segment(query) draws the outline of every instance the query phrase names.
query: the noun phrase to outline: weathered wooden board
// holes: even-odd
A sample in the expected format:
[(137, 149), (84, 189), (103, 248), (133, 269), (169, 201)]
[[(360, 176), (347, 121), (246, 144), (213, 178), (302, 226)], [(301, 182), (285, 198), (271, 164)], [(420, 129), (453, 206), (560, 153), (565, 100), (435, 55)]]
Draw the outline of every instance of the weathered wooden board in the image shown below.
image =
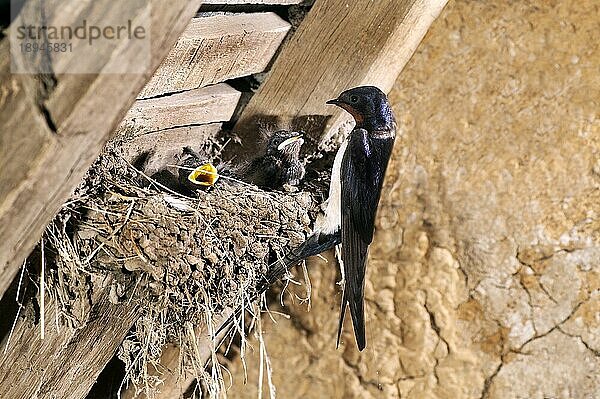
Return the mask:
[[(178, 0), (168, 3), (152, 0), (150, 17), (152, 58), (147, 73), (135, 75), (111, 74), (103, 73), (83, 75), (76, 74), (50, 75), (55, 84), (48, 84), (48, 76), (11, 75), (9, 48), (6, 37), (0, 44), (0, 156), (2, 172), (0, 178), (0, 296), (4, 293), (25, 258), (38, 240), (44, 228), (77, 184), (129, 107), (137, 94), (162, 60), (197, 10), (201, 1)], [(78, 3), (78, 7), (69, 8), (57, 1), (46, 3), (47, 13), (60, 14), (61, 24), (68, 25), (70, 15), (80, 17), (81, 7), (85, 8), (85, 2)], [(147, 8), (137, 11), (128, 9), (130, 2), (93, 1), (95, 7), (143, 17), (148, 12)], [(105, 55), (106, 68), (110, 68), (112, 63), (127, 62), (138, 49), (119, 48)], [(90, 15), (89, 20), (100, 19), (102, 15)]]
[(264, 71), (290, 28), (290, 24), (271, 11), (263, 13), (237, 14), (221, 14), (201, 16), (193, 19), (156, 72), (138, 96), (139, 99), (152, 97), (166, 93), (175, 92), (197, 88), (243, 76)]
[[(37, 160), (53, 149), (57, 141), (53, 130), (48, 125), (35, 97), (36, 83), (33, 77), (26, 75), (10, 75), (9, 43), (5, 39), (0, 44), (0, 53), (4, 55), (0, 59), (0, 187), (0, 221), (2, 214), (12, 207), (20, 189), (26, 182), (30, 169), (34, 167)], [(4, 262), (0, 262), (0, 297), (12, 279), (12, 275), (4, 278)], [(4, 229), (9, 232), (14, 228), (5, 224), (0, 229), (0, 239), (5, 240)], [(0, 253), (5, 251), (0, 243)], [(21, 134), (11, 134), (11, 132), (21, 132)], [(1, 254), (0, 259), (4, 260)]]
[(121, 150), (125, 159), (132, 163), (142, 154), (148, 153), (148, 157), (144, 165), (143, 171), (146, 175), (150, 176), (169, 165), (176, 164), (182, 152), (183, 147), (188, 146), (196, 150), (202, 146), (207, 140), (215, 139), (222, 128), (222, 123), (211, 123), (204, 125), (180, 127), (153, 132), (143, 133), (135, 132), (135, 136), (124, 142)]
[(139, 100), (135, 102), (124, 118), (119, 129), (132, 128), (140, 132), (158, 131), (176, 127), (226, 121), (230, 119), (234, 112), (241, 95), (241, 93), (224, 83), (192, 90), (161, 97)]
[[(85, 397), (101, 371), (113, 355), (138, 316), (137, 305), (124, 303), (116, 305), (108, 301), (107, 294), (92, 308), (91, 314), (103, 316), (93, 318), (81, 329), (73, 331), (64, 326), (58, 330), (55, 321), (57, 308), (51, 298), (46, 298), (46, 316), (45, 338), (40, 340), (40, 327), (29, 321), (21, 320), (17, 323), (6, 355), (0, 356), (0, 398), (33, 398), (76, 399)], [(6, 339), (1, 347), (3, 352)]]
[(260, 4), (261, 5), (289, 5), (298, 4), (305, 0), (206, 0), (202, 3), (206, 4), (227, 5), (240, 5), (245, 4), (256, 5)]
[(188, 146), (193, 148), (199, 146), (208, 139), (215, 138), (218, 133), (221, 129), (222, 123), (211, 123), (204, 125), (198, 125), (172, 128), (154, 132), (148, 132), (144, 133), (136, 131), (129, 135), (126, 141), (123, 142), (121, 150), (124, 157), (130, 162), (142, 153), (151, 151), (157, 153), (165, 154), (175, 150), (180, 152), (183, 147)]
[[(235, 128), (242, 139), (253, 143), (256, 139), (256, 126), (257, 122), (274, 123), (291, 123), (294, 128), (303, 129), (316, 139), (330, 135), (351, 119), (335, 107), (326, 105), (325, 101), (336, 96), (342, 91), (351, 87), (366, 84), (376, 85), (386, 92), (390, 89), (399, 73), (410, 58), (432, 22), (440, 13), (447, 0), (353, 0), (317, 0), (293, 37), (283, 49), (272, 67), (269, 75), (244, 110)], [(229, 154), (237, 153), (241, 150), (233, 146), (228, 148)]]

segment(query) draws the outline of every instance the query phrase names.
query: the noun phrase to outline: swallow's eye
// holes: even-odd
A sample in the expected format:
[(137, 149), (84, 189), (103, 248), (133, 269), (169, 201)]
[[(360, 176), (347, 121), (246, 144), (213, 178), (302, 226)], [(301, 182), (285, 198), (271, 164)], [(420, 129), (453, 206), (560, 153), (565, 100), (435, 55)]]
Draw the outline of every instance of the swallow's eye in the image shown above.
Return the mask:
[(358, 101), (358, 96), (354, 95), (353, 94), (350, 98), (350, 101), (353, 103), (357, 103)]

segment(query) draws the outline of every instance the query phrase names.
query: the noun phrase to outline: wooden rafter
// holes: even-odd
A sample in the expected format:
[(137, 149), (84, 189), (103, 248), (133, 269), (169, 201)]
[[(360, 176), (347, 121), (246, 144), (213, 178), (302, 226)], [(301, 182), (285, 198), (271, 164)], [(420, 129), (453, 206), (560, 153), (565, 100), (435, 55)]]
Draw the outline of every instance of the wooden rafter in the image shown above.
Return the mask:
[[(447, 0), (353, 0), (317, 0), (294, 35), (275, 62), (268, 77), (244, 110), (235, 128), (245, 142), (252, 143), (257, 140), (256, 123), (291, 124), (294, 128), (306, 130), (316, 140), (329, 136), (351, 120), (348, 116), (335, 108), (325, 105), (325, 101), (334, 97), (347, 88), (365, 84), (378, 85), (383, 91), (388, 91), (424, 36), (427, 30), (446, 4)], [(239, 148), (229, 147), (230, 152), (240, 152)], [(247, 153), (251, 146), (245, 146)]]
[(203, 88), (190, 90), (162, 97), (140, 100), (136, 101), (123, 119), (120, 129), (130, 128), (143, 132), (156, 131), (195, 124), (203, 124), (228, 121), (232, 116), (240, 99), (241, 93), (225, 83), (215, 85)]
[(299, 4), (304, 0), (205, 0), (204, 2), (205, 4), (224, 5), (288, 5)]
[(190, 23), (166, 58), (137, 98), (147, 98), (167, 93), (193, 89), (260, 72), (265, 69), (290, 28), (291, 25), (272, 12), (252, 13), (204, 15), (192, 19)]

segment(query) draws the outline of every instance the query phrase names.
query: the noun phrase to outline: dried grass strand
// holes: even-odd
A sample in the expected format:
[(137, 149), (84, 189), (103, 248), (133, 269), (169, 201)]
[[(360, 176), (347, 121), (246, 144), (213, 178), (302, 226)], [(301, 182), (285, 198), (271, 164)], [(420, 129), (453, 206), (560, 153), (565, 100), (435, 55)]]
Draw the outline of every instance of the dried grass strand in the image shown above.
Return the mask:
[(6, 355), (10, 344), (11, 339), (23, 306), (19, 299), (20, 292), (23, 278), (26, 267), (26, 260), (24, 260), (22, 266), (17, 288), (16, 298), (16, 302), (18, 306), (17, 309), (17, 313), (11, 327), (4, 350), (4, 355)]

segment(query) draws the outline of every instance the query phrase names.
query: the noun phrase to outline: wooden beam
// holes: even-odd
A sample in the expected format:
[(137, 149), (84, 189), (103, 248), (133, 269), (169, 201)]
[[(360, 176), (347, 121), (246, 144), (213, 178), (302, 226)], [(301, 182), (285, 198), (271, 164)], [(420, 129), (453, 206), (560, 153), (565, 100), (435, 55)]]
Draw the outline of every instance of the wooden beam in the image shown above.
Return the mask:
[(289, 30), (291, 25), (272, 12), (263, 13), (206, 15), (194, 18), (183, 33), (174, 47), (139, 95), (139, 99), (152, 97), (166, 93), (175, 92), (197, 88), (264, 71)]
[[(93, 307), (90, 314), (103, 316), (93, 318), (82, 329), (70, 330), (64, 325), (58, 330), (55, 321), (57, 308), (51, 298), (46, 298), (46, 317), (45, 338), (40, 340), (40, 327), (29, 321), (19, 320), (13, 333), (7, 353), (0, 356), (0, 398), (35, 398), (74, 399), (85, 398), (101, 371), (115, 353), (127, 333), (139, 315), (137, 305), (124, 303), (115, 305), (108, 301), (108, 295), (104, 295)], [(6, 344), (6, 339), (1, 347), (3, 351)]]
[(226, 121), (230, 119), (234, 112), (241, 95), (241, 93), (224, 83), (203, 88), (186, 91), (162, 97), (149, 99), (137, 100), (126, 115), (119, 129), (131, 128), (140, 132), (157, 131), (182, 126)]
[[(399, 73), (410, 58), (431, 24), (440, 13), (447, 0), (353, 0), (317, 0), (292, 38), (286, 45), (272, 67), (267, 78), (244, 110), (234, 129), (245, 142), (253, 143), (257, 138), (256, 123), (284, 124), (289, 122), (294, 128), (303, 129), (315, 139), (327, 138), (350, 121), (348, 116), (335, 108), (325, 105), (325, 101), (336, 96), (342, 91), (354, 86), (369, 84), (376, 85), (386, 92), (390, 89)], [(239, 155), (240, 149), (232, 145), (225, 156)], [(251, 150), (246, 145), (246, 155)]]
[(305, 0), (204, 0), (203, 4), (218, 5), (243, 5), (247, 4), (252, 5), (292, 5), (300, 3)]
[[(4, 55), (0, 59), (0, 98), (0, 127), (0, 216), (13, 206), (20, 188), (24, 184), (31, 169), (35, 168), (39, 158), (44, 157), (45, 153), (52, 151), (56, 145), (57, 140), (53, 130), (48, 125), (38, 103), (32, 93), (35, 89), (36, 83), (33, 77), (26, 75), (10, 75), (10, 67), (9, 46), (8, 40), (3, 40), (0, 44), (0, 53)], [(12, 279), (12, 275), (5, 280), (3, 270), (4, 263), (0, 263), (0, 297)], [(3, 227), (8, 231), (12, 231), (12, 226), (0, 226), (0, 237), (4, 242)], [(11, 134), (11, 132), (21, 132), (21, 134)], [(0, 252), (4, 249), (0, 242)]]
[(122, 144), (121, 150), (122, 156), (131, 163), (143, 153), (148, 153), (149, 157), (145, 162), (143, 171), (146, 175), (150, 176), (162, 169), (167, 165), (172, 164), (176, 164), (179, 156), (181, 155), (183, 147), (189, 146), (196, 150), (209, 140), (215, 140), (222, 127), (222, 123), (211, 123), (204, 125), (180, 127), (153, 132), (141, 133), (137, 132)]
[[(0, 44), (0, 165), (2, 169), (0, 176), (0, 297), (4, 293), (25, 258), (39, 239), (44, 228), (71, 193), (95, 158), (145, 83), (155, 70), (197, 10), (201, 1), (177, 0), (170, 2), (150, 0), (150, 42), (151, 58), (147, 73), (135, 74), (115, 74), (102, 72), (114, 70), (115, 64), (136, 58), (137, 48), (118, 48), (103, 56), (104, 65), (97, 74), (50, 74), (50, 85), (47, 75), (32, 76), (12, 74), (10, 70), (11, 55), (6, 37)], [(45, 2), (56, 9), (47, 10), (48, 14), (59, 15), (63, 26), (75, 23), (86, 3), (80, 1), (77, 7), (62, 7), (60, 2)], [(94, 0), (93, 7), (143, 18), (149, 10), (129, 10), (131, 2), (116, 2), (109, 0)], [(88, 23), (102, 20), (102, 14), (88, 16)], [(76, 63), (82, 60), (66, 52), (62, 57), (71, 57), (70, 61)]]
[(131, 162), (138, 156), (145, 152), (152, 152), (164, 154), (174, 151), (181, 151), (183, 147), (188, 146), (194, 148), (200, 146), (207, 140), (214, 139), (221, 129), (222, 123), (211, 123), (204, 125), (179, 127), (153, 132), (145, 132), (131, 131), (132, 134), (122, 133), (127, 138), (122, 142), (121, 152), (125, 159)]

